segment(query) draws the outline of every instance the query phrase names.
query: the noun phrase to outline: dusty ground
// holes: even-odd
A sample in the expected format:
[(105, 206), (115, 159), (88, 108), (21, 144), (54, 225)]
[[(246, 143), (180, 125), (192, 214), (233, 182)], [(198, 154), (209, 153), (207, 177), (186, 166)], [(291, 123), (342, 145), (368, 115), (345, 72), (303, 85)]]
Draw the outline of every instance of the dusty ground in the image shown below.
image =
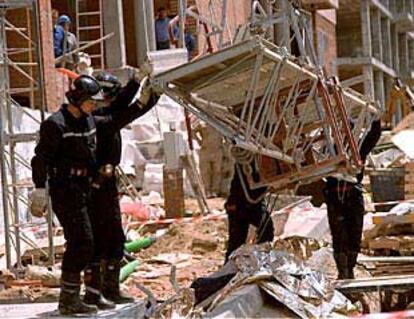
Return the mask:
[[(143, 294), (136, 286), (137, 283), (151, 290), (157, 299), (164, 300), (174, 295), (174, 289), (170, 281), (171, 266), (174, 264), (177, 268), (176, 273), (176, 282), (179, 287), (186, 287), (190, 286), (194, 279), (210, 274), (220, 268), (223, 264), (224, 258), (225, 244), (227, 240), (227, 228), (225, 219), (214, 221), (203, 221), (185, 224), (171, 225), (167, 234), (162, 237), (150, 247), (140, 252), (135, 255), (141, 262), (140, 266), (135, 273), (128, 278), (125, 283), (128, 288), (129, 292), (140, 298)], [(208, 201), (211, 209), (222, 210), (224, 199), (213, 199)], [(193, 211), (198, 210), (198, 203), (194, 200), (186, 200), (186, 209)]]

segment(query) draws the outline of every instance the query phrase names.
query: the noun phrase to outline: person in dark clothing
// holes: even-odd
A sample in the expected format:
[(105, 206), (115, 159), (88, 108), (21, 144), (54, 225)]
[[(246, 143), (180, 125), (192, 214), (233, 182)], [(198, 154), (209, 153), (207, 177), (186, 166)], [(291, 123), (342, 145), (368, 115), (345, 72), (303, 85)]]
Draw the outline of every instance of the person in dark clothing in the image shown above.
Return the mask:
[(256, 240), (257, 243), (269, 242), (273, 241), (274, 235), (274, 229), (272, 220), (269, 213), (266, 209), (264, 201), (264, 196), (268, 190), (266, 187), (253, 190), (249, 189), (245, 174), (240, 165), (235, 163), (235, 173), (232, 180), (230, 190), (230, 194), (225, 204), (225, 208), (228, 216), (228, 228), (229, 236), (225, 260), (227, 262), (232, 252), (241, 246), (246, 243), (248, 233), (249, 225), (255, 226), (257, 235)]
[[(328, 213), (329, 224), (333, 243), (334, 257), (338, 272), (338, 279), (349, 279), (354, 278), (354, 269), (360, 248), (363, 226), (363, 216), (365, 211), (362, 187), (363, 169), (356, 177), (356, 182), (354, 183), (337, 179), (332, 177), (327, 178), (326, 185), (324, 192)], [(360, 156), (363, 163), (378, 141), (381, 135), (381, 123), (379, 119), (373, 122), (369, 131), (360, 147)]]
[[(120, 291), (119, 283), (120, 263), (124, 255), (124, 247), (125, 237), (122, 224), (118, 192), (115, 175), (115, 169), (121, 159), (122, 143), (120, 130), (113, 131), (103, 130), (98, 126), (97, 131), (97, 161), (98, 173), (92, 184), (92, 215), (91, 222), (95, 236), (95, 249), (93, 258), (85, 271), (86, 294), (84, 300), (87, 304), (95, 304), (101, 309), (108, 309), (108, 299), (113, 305), (134, 302), (133, 298)], [(121, 88), (121, 82), (114, 76), (104, 71), (95, 76), (102, 88), (106, 105), (97, 109), (92, 113), (96, 116), (115, 116), (127, 108), (132, 108), (137, 106), (129, 106), (136, 95), (140, 86), (139, 82), (133, 79), (129, 81), (125, 87)], [(135, 101), (135, 105), (141, 105), (130, 119), (132, 121), (148, 112), (156, 103), (159, 98), (152, 94), (148, 101)]]
[[(112, 115), (102, 116), (95, 116), (91, 115), (96, 106), (96, 100), (101, 88), (96, 80), (92, 77), (83, 75), (76, 79), (73, 84), (74, 88), (65, 94), (70, 104), (64, 104), (60, 110), (45, 120), (40, 126), (40, 138), (35, 150), (35, 155), (32, 160), (32, 177), (36, 188), (31, 195), (31, 211), (34, 216), (43, 216), (49, 200), (45, 189), (48, 182), (53, 210), (58, 218), (63, 228), (66, 241), (66, 248), (62, 263), (61, 291), (59, 302), (59, 311), (63, 315), (93, 313), (97, 311), (97, 307), (82, 302), (79, 296), (80, 286), (80, 275), (92, 258), (94, 253), (94, 236), (91, 221), (91, 179), (95, 174), (97, 165), (96, 154), (96, 130), (103, 130), (108, 133), (118, 131), (135, 117), (137, 112), (142, 111), (139, 104)], [(142, 95), (148, 95), (148, 88)]]
[(33, 179), (36, 189), (32, 192), (31, 207), (33, 215), (38, 216), (43, 214), (47, 206), (46, 181), (49, 185), (52, 207), (62, 226), (67, 244), (62, 263), (61, 292), (59, 302), (59, 310), (61, 314), (88, 313), (93, 313), (97, 311), (97, 307), (87, 305), (79, 299), (80, 283), (80, 273), (88, 262), (93, 251), (93, 240), (91, 227), (88, 214), (89, 206), (90, 177), (95, 165), (96, 139), (96, 127), (92, 116), (90, 115), (96, 104), (92, 97), (100, 92), (99, 84), (91, 77), (81, 77), (74, 82), (75, 88), (67, 93), (70, 104), (62, 106), (60, 110), (45, 120), (40, 126), (40, 139), (35, 150), (35, 155), (32, 160)]

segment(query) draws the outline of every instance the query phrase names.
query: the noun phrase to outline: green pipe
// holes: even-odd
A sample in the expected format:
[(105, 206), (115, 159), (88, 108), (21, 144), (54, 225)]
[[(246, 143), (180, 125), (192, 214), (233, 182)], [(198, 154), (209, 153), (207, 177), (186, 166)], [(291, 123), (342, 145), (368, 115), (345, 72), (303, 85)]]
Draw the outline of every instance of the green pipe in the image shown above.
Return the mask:
[(139, 264), (139, 261), (135, 260), (122, 267), (120, 273), (119, 281), (122, 282), (126, 279), (135, 271)]
[(124, 249), (125, 247), (126, 251), (130, 253), (137, 252), (142, 249), (146, 248), (153, 244), (156, 240), (157, 239), (153, 236), (149, 236), (151, 237), (146, 237), (130, 242), (124, 244)]

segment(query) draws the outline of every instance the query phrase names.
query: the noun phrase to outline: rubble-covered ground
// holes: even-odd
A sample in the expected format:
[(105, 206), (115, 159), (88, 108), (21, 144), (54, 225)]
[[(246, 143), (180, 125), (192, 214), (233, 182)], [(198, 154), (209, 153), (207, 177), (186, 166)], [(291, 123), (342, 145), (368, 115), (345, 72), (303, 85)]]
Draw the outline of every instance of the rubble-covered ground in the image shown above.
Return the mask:
[[(223, 264), (224, 260), (225, 244), (227, 240), (227, 233), (226, 218), (212, 221), (198, 221), (189, 223), (170, 225), (167, 233), (156, 241), (153, 245), (135, 254), (140, 262), (138, 269), (126, 280), (125, 284), (128, 288), (129, 292), (138, 297), (142, 297), (143, 293), (133, 284), (138, 283), (151, 290), (155, 297), (160, 300), (164, 300), (174, 295), (174, 289), (170, 281), (171, 267), (173, 263), (176, 267), (176, 282), (179, 287), (188, 287), (194, 279), (211, 273), (219, 269)], [(222, 198), (208, 200), (211, 209), (222, 209), (224, 201)], [(186, 200), (186, 209), (192, 211), (198, 211), (198, 206), (195, 200)]]

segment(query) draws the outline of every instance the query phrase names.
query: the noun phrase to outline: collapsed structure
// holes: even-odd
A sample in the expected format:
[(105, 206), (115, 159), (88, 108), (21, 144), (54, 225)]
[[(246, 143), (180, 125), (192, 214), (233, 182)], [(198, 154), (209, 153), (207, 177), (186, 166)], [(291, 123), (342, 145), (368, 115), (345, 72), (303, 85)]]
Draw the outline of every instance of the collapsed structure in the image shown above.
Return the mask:
[(275, 24), (288, 24), (288, 28), (294, 31), (293, 41), (298, 47), (297, 57), (288, 53), (285, 47), (278, 46), (257, 35), (248, 35), (237, 39), (234, 44), (217, 52), (195, 61), (155, 76), (155, 82), (172, 98), (223, 134), (235, 148), (233, 156), (247, 171), (253, 158), (257, 164), (259, 179), (253, 180), (251, 172), (246, 171), (251, 189), (270, 185), (276, 190), (294, 186), (298, 183), (308, 183), (332, 174), (355, 175), (361, 166), (358, 149), (364, 138), (364, 132), (369, 128), (374, 117), (379, 115), (379, 111), (374, 103), (365, 99), (359, 94), (350, 89), (344, 90), (335, 79), (327, 79), (317, 60), (304, 14), (293, 4), (289, 2), (283, 9), (267, 15), (258, 1), (253, 1), (253, 18), (248, 31), (260, 30), (263, 34)]

